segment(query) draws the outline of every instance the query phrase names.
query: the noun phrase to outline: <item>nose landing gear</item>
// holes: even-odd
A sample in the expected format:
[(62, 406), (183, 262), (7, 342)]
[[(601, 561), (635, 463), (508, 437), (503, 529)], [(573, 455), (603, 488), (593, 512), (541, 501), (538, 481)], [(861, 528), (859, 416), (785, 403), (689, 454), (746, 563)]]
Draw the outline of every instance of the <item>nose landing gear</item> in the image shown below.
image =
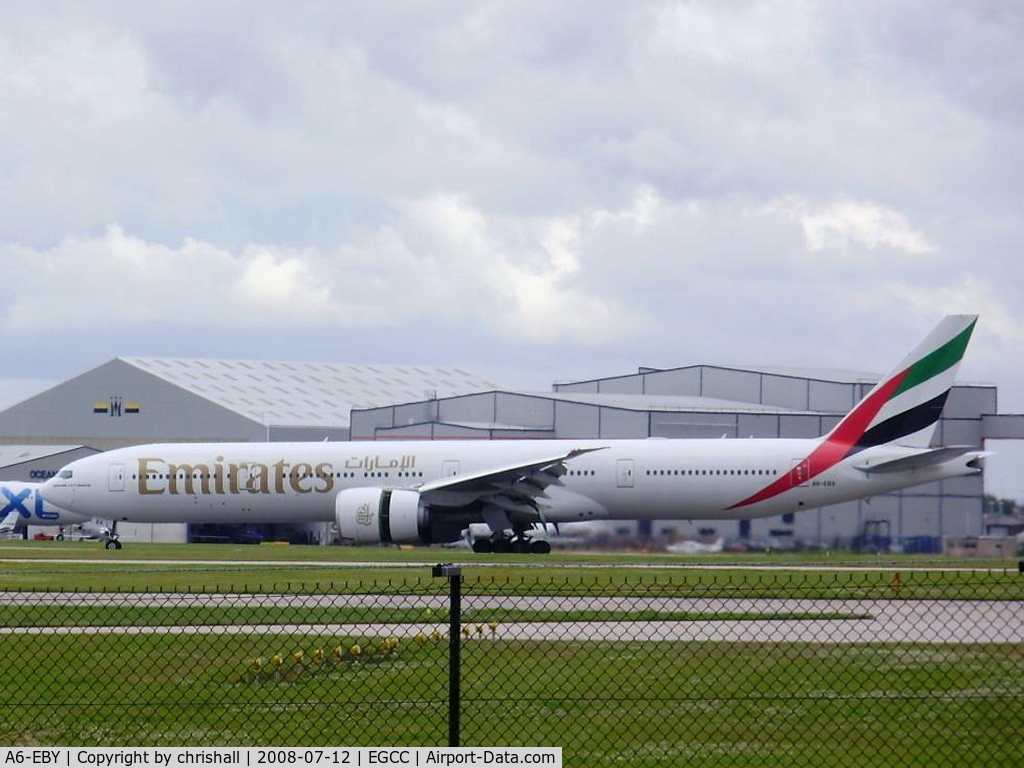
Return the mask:
[(122, 549), (122, 545), (119, 540), (119, 535), (117, 532), (117, 523), (115, 519), (111, 525), (107, 534), (106, 540), (104, 545), (107, 550), (118, 550)]

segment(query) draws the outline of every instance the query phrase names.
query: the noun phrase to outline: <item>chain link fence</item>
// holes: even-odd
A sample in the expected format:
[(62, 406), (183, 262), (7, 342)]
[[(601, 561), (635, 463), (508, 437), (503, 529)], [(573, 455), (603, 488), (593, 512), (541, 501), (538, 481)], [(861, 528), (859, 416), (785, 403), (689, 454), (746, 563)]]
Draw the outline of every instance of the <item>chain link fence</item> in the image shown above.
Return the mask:
[[(448, 744), (454, 703), (456, 738), (465, 746), (561, 746), (567, 766), (733, 765), (858, 766), (1024, 766), (1024, 576), (1008, 572), (829, 573), (813, 574), (709, 572), (686, 586), (642, 577), (611, 584), (561, 574), (544, 581), (492, 580), (482, 568), (464, 573), (395, 587), (325, 588), (322, 594), (290, 594), (284, 586), (238, 593), (12, 592), (0, 593), (0, 745), (274, 746), (427, 746)], [(461, 610), (452, 615), (450, 589), (461, 590)], [(460, 656), (455, 679), (450, 665), (453, 648)]]

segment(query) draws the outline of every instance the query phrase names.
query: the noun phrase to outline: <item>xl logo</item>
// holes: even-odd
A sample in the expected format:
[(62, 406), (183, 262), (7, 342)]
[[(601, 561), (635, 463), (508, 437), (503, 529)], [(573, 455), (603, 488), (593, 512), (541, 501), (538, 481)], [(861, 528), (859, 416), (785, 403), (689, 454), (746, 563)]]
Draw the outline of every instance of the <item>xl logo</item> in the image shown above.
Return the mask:
[(59, 519), (59, 513), (44, 510), (44, 502), (41, 493), (30, 488), (19, 491), (6, 487), (0, 487), (0, 495), (6, 500), (6, 504), (0, 511), (0, 520), (15, 511), (27, 520), (32, 518), (32, 513), (26, 505), (26, 501), (32, 496), (35, 515), (40, 519), (47, 520)]

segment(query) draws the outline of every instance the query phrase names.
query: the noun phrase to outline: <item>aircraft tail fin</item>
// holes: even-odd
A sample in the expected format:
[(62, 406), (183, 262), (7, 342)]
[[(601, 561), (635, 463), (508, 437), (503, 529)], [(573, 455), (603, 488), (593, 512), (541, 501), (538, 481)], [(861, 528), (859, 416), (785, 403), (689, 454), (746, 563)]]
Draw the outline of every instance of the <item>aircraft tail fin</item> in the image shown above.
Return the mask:
[[(828, 435), (819, 442), (813, 451), (788, 473), (757, 493), (734, 505), (731, 509), (756, 503), (803, 483), (866, 448), (888, 444), (927, 449), (977, 320), (977, 315), (952, 315), (947, 317), (853, 408)], [(923, 450), (914, 460), (932, 464), (946, 454)], [(914, 468), (909, 461), (891, 465), (890, 471)]]
[(864, 449), (888, 443), (925, 448), (929, 446), (959, 366), (977, 321), (977, 315), (951, 315), (944, 318), (928, 336), (904, 358), (892, 372), (880, 381), (826, 437), (826, 442), (845, 449), (844, 454), (850, 455)]
[(12, 510), (0, 523), (0, 533), (10, 533), (14, 532), (20, 520), (20, 516), (17, 510)]

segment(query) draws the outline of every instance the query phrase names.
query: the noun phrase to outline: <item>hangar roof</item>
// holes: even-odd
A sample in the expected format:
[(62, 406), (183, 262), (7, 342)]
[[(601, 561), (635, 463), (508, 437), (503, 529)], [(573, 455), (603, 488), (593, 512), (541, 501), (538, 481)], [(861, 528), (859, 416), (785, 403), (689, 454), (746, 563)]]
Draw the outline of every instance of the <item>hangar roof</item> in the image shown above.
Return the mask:
[(869, 372), (832, 368), (816, 368), (773, 366), (718, 366), (732, 370), (818, 381), (841, 383), (877, 383), (883, 375), (876, 372)]
[(805, 380), (850, 384), (877, 383), (883, 376), (877, 373), (833, 368), (818, 368), (775, 366), (713, 364), (696, 364), (669, 368), (662, 368), (642, 366), (634, 373), (602, 377), (591, 379), (556, 382), (556, 388), (567, 388), (583, 384), (590, 384), (598, 382), (612, 381), (701, 369), (716, 369), (745, 373), (777, 376)]
[(123, 362), (262, 424), (288, 426), (348, 425), (352, 408), (378, 407), (398, 402), (446, 397), (497, 388), (494, 383), (460, 368), (419, 365), (399, 365), (185, 358), (125, 357)]
[(76, 450), (83, 447), (78, 445), (0, 445), (0, 467), (8, 467)]
[(665, 412), (672, 411), (691, 411), (741, 413), (810, 413), (811, 411), (774, 405), (745, 402), (702, 396), (598, 393), (555, 392), (551, 393), (515, 393), (533, 396), (628, 410)]

